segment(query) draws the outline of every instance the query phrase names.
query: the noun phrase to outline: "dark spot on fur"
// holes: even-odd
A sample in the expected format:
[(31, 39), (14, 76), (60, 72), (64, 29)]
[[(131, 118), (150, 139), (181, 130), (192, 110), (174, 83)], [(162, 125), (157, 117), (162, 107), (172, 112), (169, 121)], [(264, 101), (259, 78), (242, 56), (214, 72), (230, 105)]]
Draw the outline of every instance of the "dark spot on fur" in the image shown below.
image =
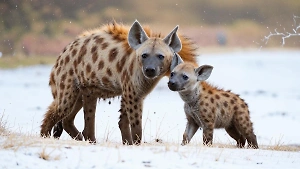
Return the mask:
[(89, 64), (87, 64), (86, 69), (87, 73), (90, 73), (91, 71), (91, 65)]
[(95, 79), (96, 77), (96, 73), (93, 71), (91, 74), (91, 79)]
[(104, 40), (104, 38), (103, 38), (98, 35), (93, 38), (97, 44), (101, 44)]
[(230, 97), (231, 96), (227, 93), (222, 93), (222, 95), (226, 97)]
[(97, 52), (96, 52), (92, 54), (92, 60), (94, 64), (97, 60), (98, 58), (98, 56)]
[(84, 45), (87, 45), (89, 43), (90, 39), (91, 38), (87, 38), (86, 40), (85, 38)]
[(136, 125), (138, 126), (140, 124), (139, 120), (136, 120)]
[(78, 60), (78, 64), (81, 63), (82, 60), (87, 51), (85, 46), (82, 46), (79, 52)]
[(228, 102), (226, 101), (223, 103), (224, 107), (228, 107)]
[(221, 109), (221, 114), (224, 115), (225, 115), (225, 113), (224, 109)]
[(114, 49), (110, 50), (109, 55), (109, 62), (110, 62), (114, 61), (117, 55), (118, 55), (118, 51), (117, 48), (112, 48)]
[(61, 53), (65, 53), (67, 49), (67, 47), (64, 47), (63, 52)]
[(64, 60), (62, 58), (60, 61), (60, 66), (63, 66), (64, 62)]
[(69, 55), (67, 55), (65, 59), (65, 64), (69, 63), (70, 59)]
[(211, 103), (214, 103), (214, 99), (212, 98), (210, 98)]
[(234, 106), (233, 110), (234, 108), (234, 110), (238, 110), (238, 106)]
[(61, 82), (60, 85), (60, 89), (63, 90), (64, 90), (65, 86), (64, 83)]
[(98, 70), (102, 70), (104, 66), (104, 63), (101, 59), (98, 64)]
[(132, 61), (129, 68), (130, 72), (130, 75), (133, 75), (133, 71), (134, 61)]
[(232, 99), (230, 100), (231, 104), (234, 104), (236, 102)]
[(106, 73), (107, 71), (108, 76), (112, 76), (112, 72), (111, 72), (110, 68), (107, 68)]
[(104, 43), (101, 45), (101, 49), (104, 50), (108, 47), (108, 43), (104, 42), (106, 43)]
[(103, 84), (109, 84), (110, 82), (108, 78), (104, 76), (103, 78), (102, 76), (102, 80)]
[(117, 62), (116, 67), (118, 73), (122, 73), (121, 72), (124, 66), (127, 59), (125, 58), (128, 58), (128, 55), (123, 55), (122, 59)]

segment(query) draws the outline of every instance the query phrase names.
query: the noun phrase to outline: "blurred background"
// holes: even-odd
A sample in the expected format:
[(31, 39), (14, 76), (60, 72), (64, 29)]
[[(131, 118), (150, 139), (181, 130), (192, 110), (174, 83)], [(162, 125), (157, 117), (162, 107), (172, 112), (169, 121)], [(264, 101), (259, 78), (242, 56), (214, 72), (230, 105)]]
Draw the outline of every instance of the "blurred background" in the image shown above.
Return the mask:
[[(180, 33), (184, 34), (190, 37), (199, 45), (200, 49), (217, 49), (224, 48), (228, 49), (237, 48), (282, 48), (282, 40), (280, 36), (272, 36), (266, 45), (264, 38), (276, 29), (279, 32), (292, 32), (300, 22), (295, 16), (300, 16), (300, 0), (228, 0), (224, 1), (218, 0), (154, 0), (150, 1), (132, 0), (121, 1), (117, 0), (87, 0), (83, 1), (79, 0), (0, 0), (0, 56), (5, 57), (16, 56), (31, 57), (29, 56), (42, 57), (57, 56), (64, 47), (83, 31), (97, 27), (114, 20), (126, 24), (131, 25), (137, 18), (142, 25), (149, 25), (154, 31), (166, 34), (176, 25), (180, 25)], [(284, 48), (300, 48), (300, 38), (298, 36), (288, 38), (285, 43)]]

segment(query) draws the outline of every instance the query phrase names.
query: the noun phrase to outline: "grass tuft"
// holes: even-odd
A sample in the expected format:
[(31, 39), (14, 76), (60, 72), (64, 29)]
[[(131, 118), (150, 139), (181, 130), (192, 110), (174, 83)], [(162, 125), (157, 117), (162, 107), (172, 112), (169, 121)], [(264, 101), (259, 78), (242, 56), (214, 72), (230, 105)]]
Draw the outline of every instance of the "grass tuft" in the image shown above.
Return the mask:
[(0, 136), (8, 134), (7, 126), (7, 122), (8, 121), (4, 120), (4, 113), (3, 113), (0, 118)]
[(40, 158), (47, 161), (52, 160), (59, 160), (60, 158), (60, 156), (58, 155), (52, 155), (52, 153), (53, 153), (55, 149), (51, 149), (53, 150), (49, 152), (46, 151), (46, 147), (45, 149), (44, 147), (40, 153), (38, 153), (39, 158)]

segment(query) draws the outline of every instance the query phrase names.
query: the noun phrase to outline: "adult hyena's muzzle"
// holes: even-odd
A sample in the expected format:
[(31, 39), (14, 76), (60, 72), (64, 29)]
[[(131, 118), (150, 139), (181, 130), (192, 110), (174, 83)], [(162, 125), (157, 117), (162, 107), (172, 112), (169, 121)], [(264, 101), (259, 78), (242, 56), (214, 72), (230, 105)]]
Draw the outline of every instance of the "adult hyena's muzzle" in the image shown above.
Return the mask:
[(153, 78), (157, 76), (158, 75), (157, 70), (153, 67), (147, 67), (145, 68), (144, 69), (144, 75), (148, 78)]

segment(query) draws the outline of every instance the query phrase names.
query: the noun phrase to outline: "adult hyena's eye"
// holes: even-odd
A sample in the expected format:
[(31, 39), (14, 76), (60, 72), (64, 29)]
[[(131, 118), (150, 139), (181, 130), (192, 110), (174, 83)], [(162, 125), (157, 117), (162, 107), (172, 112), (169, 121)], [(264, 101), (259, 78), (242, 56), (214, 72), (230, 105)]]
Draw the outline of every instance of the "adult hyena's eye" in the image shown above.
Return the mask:
[(144, 59), (148, 57), (148, 56), (149, 55), (145, 54), (140, 55), (143, 57), (141, 58), (145, 58)]
[(181, 77), (185, 80), (188, 80), (190, 78), (186, 75), (184, 75)]
[(164, 58), (164, 56), (160, 54), (159, 53), (158, 58), (161, 60), (165, 59)]

